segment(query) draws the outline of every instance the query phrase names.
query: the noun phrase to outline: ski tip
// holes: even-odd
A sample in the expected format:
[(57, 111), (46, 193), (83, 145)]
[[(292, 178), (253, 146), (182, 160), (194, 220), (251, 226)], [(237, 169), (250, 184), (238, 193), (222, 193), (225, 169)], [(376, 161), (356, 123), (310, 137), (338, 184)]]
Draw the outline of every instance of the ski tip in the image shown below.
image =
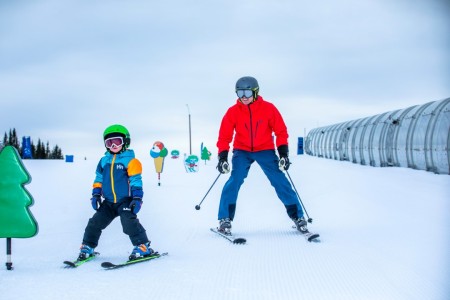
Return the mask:
[(235, 238), (233, 241), (234, 244), (244, 244), (246, 243), (246, 239), (244, 238)]
[(75, 268), (76, 266), (74, 262), (70, 261), (65, 261), (62, 263), (64, 263), (66, 268)]
[(312, 235), (308, 237), (308, 241), (311, 242), (320, 242), (320, 238), (319, 240), (320, 235), (318, 234), (312, 234)]
[(104, 262), (100, 265), (104, 268), (111, 268), (115, 267), (115, 264), (114, 264), (110, 262)]

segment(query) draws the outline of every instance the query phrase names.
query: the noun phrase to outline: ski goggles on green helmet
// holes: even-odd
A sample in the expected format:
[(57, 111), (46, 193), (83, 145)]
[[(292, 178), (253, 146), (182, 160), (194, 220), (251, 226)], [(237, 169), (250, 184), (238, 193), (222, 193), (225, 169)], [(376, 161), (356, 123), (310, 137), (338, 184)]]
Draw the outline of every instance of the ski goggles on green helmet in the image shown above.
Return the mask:
[(122, 146), (124, 144), (123, 139), (123, 138), (119, 136), (117, 137), (112, 137), (105, 140), (105, 147), (109, 149), (115, 146), (116, 148)]
[(242, 97), (249, 98), (253, 96), (253, 91), (249, 89), (244, 89), (246, 90), (237, 90), (236, 93), (239, 98), (244, 98)]

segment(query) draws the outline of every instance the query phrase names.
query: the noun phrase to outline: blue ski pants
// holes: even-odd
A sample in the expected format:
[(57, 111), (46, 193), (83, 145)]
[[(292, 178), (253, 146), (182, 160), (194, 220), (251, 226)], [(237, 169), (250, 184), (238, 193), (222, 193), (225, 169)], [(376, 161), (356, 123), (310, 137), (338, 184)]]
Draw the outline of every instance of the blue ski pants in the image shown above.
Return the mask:
[(278, 158), (274, 150), (266, 150), (255, 152), (250, 152), (242, 150), (234, 150), (232, 158), (232, 167), (231, 176), (225, 184), (222, 191), (219, 208), (218, 219), (229, 218), (233, 220), (234, 218), (239, 190), (249, 172), (251, 165), (256, 161), (261, 168), (274, 188), (278, 197), (285, 206), (287, 214), (291, 219), (303, 217), (303, 211), (298, 198), (290, 183), (284, 173), (278, 166)]

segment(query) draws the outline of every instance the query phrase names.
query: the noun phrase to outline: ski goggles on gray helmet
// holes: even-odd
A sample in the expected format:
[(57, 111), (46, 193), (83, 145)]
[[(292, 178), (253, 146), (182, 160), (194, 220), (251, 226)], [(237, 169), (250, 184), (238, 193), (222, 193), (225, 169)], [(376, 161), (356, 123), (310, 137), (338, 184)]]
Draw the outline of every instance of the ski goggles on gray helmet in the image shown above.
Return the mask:
[(244, 89), (246, 90), (237, 90), (236, 93), (239, 98), (244, 98), (242, 97), (249, 98), (253, 96), (253, 91), (248, 89)]

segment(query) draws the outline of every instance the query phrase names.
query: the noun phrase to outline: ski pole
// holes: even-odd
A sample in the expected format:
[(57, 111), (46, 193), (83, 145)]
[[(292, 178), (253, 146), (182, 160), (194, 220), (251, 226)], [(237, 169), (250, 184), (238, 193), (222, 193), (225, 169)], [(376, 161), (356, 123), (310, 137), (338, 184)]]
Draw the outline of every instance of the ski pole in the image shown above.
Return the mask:
[(197, 210), (200, 210), (200, 206), (212, 188), (215, 184), (218, 179), (222, 173), (219, 173), (219, 174), (216, 179), (215, 179), (213, 183), (203, 198), (199, 204), (195, 206), (196, 211)]
[(307, 221), (310, 223), (312, 223), (313, 219), (309, 217), (309, 216), (305, 207), (301, 199), (293, 182), (287, 170), (285, 170), (286, 174), (287, 174), (292, 186), (294, 189), (302, 206), (305, 213), (308, 218)]

